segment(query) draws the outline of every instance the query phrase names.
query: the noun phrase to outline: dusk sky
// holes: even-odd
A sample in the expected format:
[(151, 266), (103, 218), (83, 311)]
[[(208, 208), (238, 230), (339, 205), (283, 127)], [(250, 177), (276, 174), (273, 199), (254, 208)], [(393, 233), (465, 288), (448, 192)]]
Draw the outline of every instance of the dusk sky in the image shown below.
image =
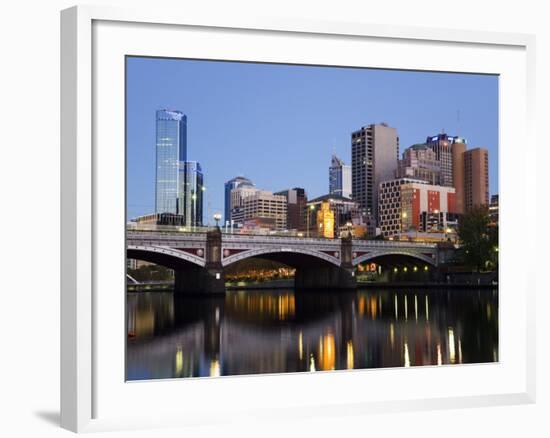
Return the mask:
[(251, 179), (258, 188), (273, 191), (294, 187), (304, 187), (310, 199), (328, 193), (328, 169), (333, 151), (347, 163), (351, 164), (351, 132), (369, 124), (385, 122), (398, 130), (401, 151), (412, 144), (424, 142), (427, 137), (441, 132), (466, 137), (469, 148), (484, 147), (489, 150), (490, 194), (498, 194), (498, 76), (484, 75), (416, 72), (366, 69), (182, 60), (134, 57), (127, 60), (127, 218), (154, 212), (155, 176), (155, 110), (164, 108), (183, 111), (188, 117), (188, 160), (201, 162), (207, 188), (204, 209), (204, 220), (213, 223), (212, 214), (224, 211), (224, 183), (239, 174)]

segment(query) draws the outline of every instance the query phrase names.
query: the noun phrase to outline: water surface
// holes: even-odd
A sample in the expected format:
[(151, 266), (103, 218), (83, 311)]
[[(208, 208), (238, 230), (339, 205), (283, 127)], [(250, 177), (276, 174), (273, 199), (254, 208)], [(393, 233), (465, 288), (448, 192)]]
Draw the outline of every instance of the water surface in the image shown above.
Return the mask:
[(220, 297), (182, 297), (170, 292), (127, 293), (128, 340), (127, 347), (127, 380), (293, 372), (491, 362), (498, 361), (498, 295), (496, 290), (446, 289), (385, 290), (361, 289), (351, 292), (295, 292), (290, 290), (231, 291)]

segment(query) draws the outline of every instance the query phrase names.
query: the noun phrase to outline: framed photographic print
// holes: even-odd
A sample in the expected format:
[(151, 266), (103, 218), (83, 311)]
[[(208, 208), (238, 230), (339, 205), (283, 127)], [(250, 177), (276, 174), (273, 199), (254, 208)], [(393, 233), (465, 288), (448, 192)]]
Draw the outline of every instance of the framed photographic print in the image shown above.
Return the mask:
[(521, 254), (534, 245), (533, 238), (512, 232), (523, 223), (522, 210), (534, 204), (533, 83), (533, 40), (532, 36), (340, 23), (223, 18), (77, 6), (62, 12), (62, 426), (75, 431), (197, 424), (276, 415), (306, 416), (533, 402), (534, 398), (533, 290), (529, 264)]

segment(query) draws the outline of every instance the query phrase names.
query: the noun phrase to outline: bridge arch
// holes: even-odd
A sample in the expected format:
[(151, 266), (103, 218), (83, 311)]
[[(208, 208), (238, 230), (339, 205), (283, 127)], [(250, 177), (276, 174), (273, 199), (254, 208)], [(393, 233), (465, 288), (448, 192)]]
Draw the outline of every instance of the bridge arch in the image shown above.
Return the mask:
[(136, 259), (150, 262), (167, 267), (171, 269), (177, 269), (184, 265), (194, 265), (198, 267), (204, 267), (206, 263), (203, 258), (175, 249), (151, 245), (127, 245), (127, 258)]
[(355, 266), (366, 261), (372, 260), (383, 257), (402, 256), (415, 259), (429, 264), (434, 267), (438, 265), (435, 259), (424, 254), (422, 254), (412, 251), (403, 250), (395, 249), (389, 250), (382, 250), (370, 252), (362, 255), (354, 259), (352, 263)]
[[(310, 262), (315, 260), (320, 261), (339, 267), (341, 266), (341, 261), (338, 257), (332, 256), (326, 253), (309, 249), (303, 248), (265, 247), (243, 251), (227, 257), (223, 259), (222, 266), (226, 267), (236, 262), (254, 257), (258, 257), (271, 259), (290, 266), (297, 267), (294, 265)], [(305, 258), (300, 256), (306, 256)]]

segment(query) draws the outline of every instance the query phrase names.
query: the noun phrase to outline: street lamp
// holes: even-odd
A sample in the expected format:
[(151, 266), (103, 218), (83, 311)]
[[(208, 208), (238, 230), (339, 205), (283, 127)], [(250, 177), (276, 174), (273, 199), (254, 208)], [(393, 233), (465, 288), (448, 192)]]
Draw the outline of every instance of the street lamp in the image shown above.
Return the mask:
[(222, 215), (221, 217), (221, 213), (218, 212), (213, 215), (213, 217), (216, 223), (216, 228), (219, 228), (219, 220), (220, 222)]
[(196, 201), (197, 197), (196, 193), (193, 192), (192, 197), (193, 202), (192, 219), (192, 226), (194, 231), (195, 231), (196, 225)]
[(309, 239), (310, 221), (310, 217), (311, 211), (315, 210), (315, 204), (314, 206), (313, 204), (309, 206), (309, 210), (307, 212), (307, 222), (306, 237), (308, 237)]

